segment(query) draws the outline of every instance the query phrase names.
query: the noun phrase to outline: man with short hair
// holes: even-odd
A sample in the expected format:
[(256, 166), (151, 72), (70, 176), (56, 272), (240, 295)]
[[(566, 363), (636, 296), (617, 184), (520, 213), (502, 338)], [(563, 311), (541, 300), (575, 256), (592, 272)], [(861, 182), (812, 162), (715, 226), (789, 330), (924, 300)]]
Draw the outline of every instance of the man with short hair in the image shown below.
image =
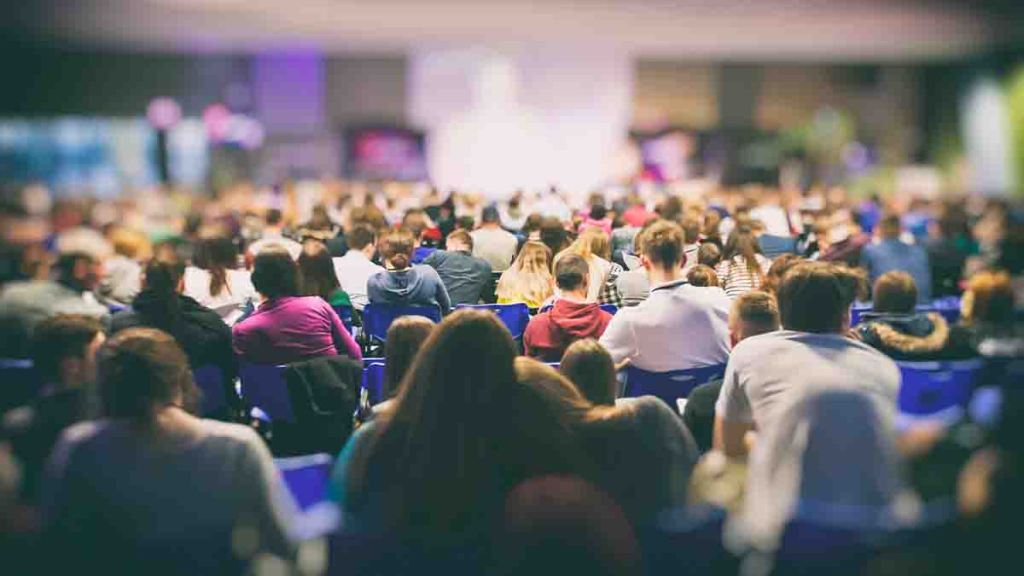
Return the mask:
[(516, 236), (508, 232), (501, 227), (500, 215), (498, 209), (492, 205), (484, 208), (482, 212), (480, 228), (472, 232), (473, 248), (473, 255), (487, 261), (494, 272), (502, 272), (509, 268), (515, 256), (518, 243)]
[(854, 297), (853, 291), (834, 265), (818, 262), (799, 264), (786, 273), (777, 292), (777, 298), (783, 329), (745, 339), (734, 348), (727, 367), (723, 386), (716, 405), (714, 445), (728, 456), (745, 456), (748, 449), (745, 437), (749, 431), (762, 431), (771, 426), (781, 406), (811, 389), (840, 388), (862, 391), (882, 406), (883, 414), (894, 414), (900, 382), (900, 372), (894, 362), (869, 346), (847, 336), (849, 325), (849, 309)]
[[(741, 295), (734, 300), (729, 315), (729, 330), (732, 347), (750, 337), (778, 330), (780, 323), (778, 308), (774, 296), (762, 291), (752, 291)], [(715, 417), (715, 405), (723, 385), (723, 381), (712, 381), (698, 386), (692, 390), (687, 399), (683, 413), (683, 420), (693, 435), (701, 451), (706, 452), (711, 448)]]
[(682, 267), (685, 262), (683, 230), (675, 222), (659, 221), (645, 230), (641, 241), (643, 266), (647, 272), (651, 287), (649, 297), (637, 306), (620, 309), (600, 340), (617, 364), (628, 360), (639, 369), (656, 372), (694, 368), (725, 363), (729, 354), (727, 319), (730, 301), (723, 291), (716, 287), (694, 287), (686, 281)]
[(456, 230), (448, 235), (446, 243), (447, 249), (434, 251), (422, 262), (436, 270), (448, 293), (452, 306), (463, 304), (477, 304), (485, 296), (485, 292), (492, 284), (491, 266), (486, 260), (473, 256), (472, 252), (474, 244), (472, 236), (464, 230)]
[(302, 251), (302, 244), (284, 236), (284, 220), (282, 212), (277, 209), (268, 209), (265, 216), (265, 225), (260, 239), (250, 244), (248, 248), (250, 254), (253, 258), (269, 246), (276, 245), (281, 247), (287, 251), (294, 261), (298, 259)]
[(558, 362), (569, 345), (578, 340), (588, 338), (601, 338), (613, 316), (602, 310), (597, 303), (588, 300), (589, 276), (589, 267), (585, 259), (571, 253), (559, 259), (555, 266), (555, 281), (561, 295), (554, 303), (550, 311), (539, 314), (531, 320), (525, 332), (523, 340), (526, 355), (548, 362)]
[(40, 322), (35, 328), (31, 343), (31, 355), (35, 371), (44, 383), (42, 394), (28, 404), (6, 412), (0, 421), (3, 436), (10, 439), (14, 453), (23, 465), (25, 475), (22, 485), (28, 500), (34, 501), (43, 466), (62, 430), (86, 417), (86, 387), (92, 385), (96, 378), (96, 353), (105, 340), (102, 324), (96, 318), (78, 314), (59, 314)]
[(385, 270), (384, 268), (372, 262), (376, 248), (374, 231), (370, 226), (363, 224), (356, 224), (344, 236), (349, 249), (344, 256), (332, 259), (335, 272), (341, 287), (349, 296), (352, 306), (355, 310), (362, 311), (369, 302), (367, 294), (367, 284), (370, 277)]
[(881, 221), (878, 227), (880, 238), (878, 242), (864, 247), (861, 256), (861, 266), (867, 270), (871, 286), (886, 272), (897, 270), (905, 271), (912, 276), (918, 291), (918, 301), (922, 303), (930, 301), (932, 284), (928, 253), (924, 247), (901, 240), (903, 230), (899, 214), (887, 214)]

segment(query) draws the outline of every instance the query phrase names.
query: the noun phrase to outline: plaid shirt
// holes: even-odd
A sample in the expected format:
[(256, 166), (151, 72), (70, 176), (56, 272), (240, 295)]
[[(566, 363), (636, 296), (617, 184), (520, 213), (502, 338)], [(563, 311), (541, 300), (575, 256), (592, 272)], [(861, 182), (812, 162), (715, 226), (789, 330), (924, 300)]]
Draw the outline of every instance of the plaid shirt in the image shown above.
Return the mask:
[(619, 275), (623, 272), (623, 268), (616, 263), (612, 263), (611, 269), (607, 278), (598, 295), (598, 303), (602, 305), (609, 304), (614, 305), (620, 309), (624, 306), (623, 300), (617, 286), (616, 282)]

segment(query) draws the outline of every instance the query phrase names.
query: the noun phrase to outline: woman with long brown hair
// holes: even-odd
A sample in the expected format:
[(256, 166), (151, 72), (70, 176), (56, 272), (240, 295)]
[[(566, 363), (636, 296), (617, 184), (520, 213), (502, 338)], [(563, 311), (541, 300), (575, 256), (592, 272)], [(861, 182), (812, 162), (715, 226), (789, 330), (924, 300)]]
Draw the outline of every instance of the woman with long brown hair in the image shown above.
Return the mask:
[(200, 304), (214, 310), (230, 325), (237, 321), (243, 315), (243, 307), (247, 301), (255, 301), (256, 291), (252, 284), (249, 271), (237, 268), (239, 253), (230, 239), (224, 236), (214, 236), (200, 239), (196, 247), (192, 265), (186, 268), (184, 276), (184, 294), (194, 299)]
[(332, 259), (325, 244), (319, 240), (309, 239), (302, 244), (302, 252), (297, 261), (300, 279), (300, 293), (304, 296), (318, 296), (327, 302), (333, 307), (344, 306), (351, 307), (351, 302), (347, 293), (341, 289), (339, 281), (335, 271)]
[(730, 235), (725, 245), (722, 256), (722, 260), (717, 266), (715, 270), (719, 278), (720, 285), (731, 299), (749, 291), (759, 289), (764, 282), (764, 276), (770, 265), (770, 261), (762, 255), (756, 237), (751, 233), (739, 228)]

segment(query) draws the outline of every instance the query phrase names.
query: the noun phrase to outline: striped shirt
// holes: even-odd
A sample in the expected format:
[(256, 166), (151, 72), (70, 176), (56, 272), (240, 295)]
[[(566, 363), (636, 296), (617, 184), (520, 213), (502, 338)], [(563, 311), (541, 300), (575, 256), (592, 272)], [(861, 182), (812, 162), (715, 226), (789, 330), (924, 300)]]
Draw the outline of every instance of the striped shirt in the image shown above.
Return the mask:
[(725, 291), (729, 298), (735, 298), (750, 291), (759, 289), (763, 282), (764, 275), (771, 264), (769, 260), (760, 254), (756, 254), (755, 258), (760, 268), (760, 273), (752, 274), (742, 256), (736, 256), (731, 260), (719, 262), (715, 270), (719, 278), (719, 284)]

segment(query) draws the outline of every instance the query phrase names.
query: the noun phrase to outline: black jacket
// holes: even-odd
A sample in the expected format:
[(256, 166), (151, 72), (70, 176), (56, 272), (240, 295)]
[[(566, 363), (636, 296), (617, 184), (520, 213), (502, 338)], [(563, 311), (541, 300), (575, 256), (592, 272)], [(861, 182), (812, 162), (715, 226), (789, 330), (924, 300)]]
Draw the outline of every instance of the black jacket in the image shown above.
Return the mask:
[(966, 358), (974, 356), (973, 348), (963, 346), (956, 338), (951, 338), (951, 328), (940, 314), (932, 313), (891, 314), (871, 312), (864, 314), (862, 323), (855, 328), (863, 341), (896, 360), (915, 361), (925, 361), (945, 359)]
[(353, 431), (353, 419), (359, 395), (363, 370), (362, 362), (341, 355), (320, 357), (290, 364), (284, 373), (295, 421), (286, 425), (274, 424), (273, 452), (278, 455), (326, 452), (333, 455), (339, 453)]

